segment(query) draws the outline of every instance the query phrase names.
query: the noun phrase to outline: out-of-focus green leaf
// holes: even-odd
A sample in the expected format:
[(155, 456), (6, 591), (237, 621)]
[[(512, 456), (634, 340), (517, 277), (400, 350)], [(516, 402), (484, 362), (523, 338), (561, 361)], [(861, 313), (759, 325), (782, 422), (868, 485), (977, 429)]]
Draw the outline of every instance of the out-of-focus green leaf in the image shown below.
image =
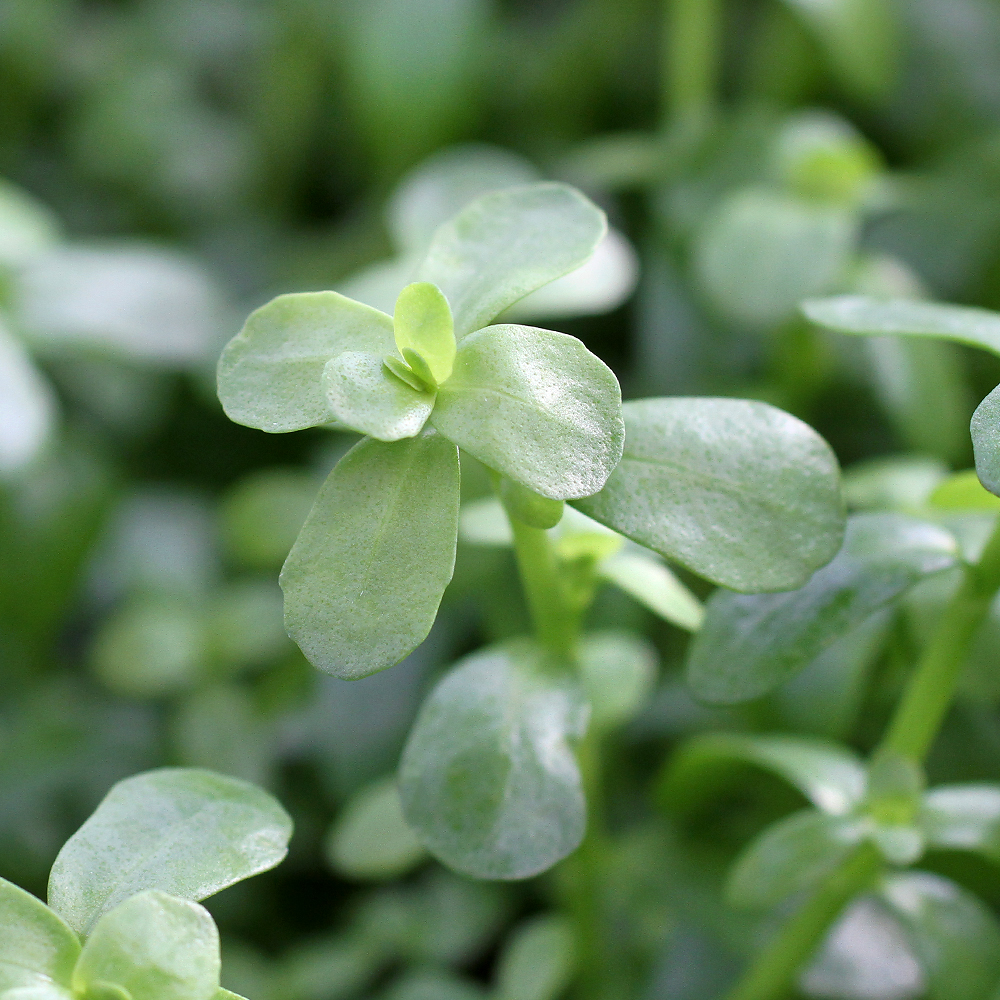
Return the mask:
[(456, 447), (438, 434), (426, 434), (392, 444), (363, 439), (337, 464), (324, 485), (283, 568), (280, 581), (285, 595), (285, 619), (287, 630), (315, 666), (337, 676), (353, 680), (397, 664), (427, 637), (454, 567), (459, 509), (459, 467)]
[(1000, 495), (1000, 386), (991, 392), (980, 404), (972, 418), (971, 429), (977, 473), (983, 485), (993, 494)]
[(802, 311), (809, 320), (816, 324), (841, 333), (865, 335), (893, 335), (938, 338), (985, 349), (1000, 355), (1000, 314), (988, 310), (905, 299), (881, 299), (859, 295), (842, 295), (824, 299), (813, 299), (802, 304)]
[(749, 189), (732, 194), (710, 216), (696, 236), (693, 259), (696, 277), (712, 304), (727, 319), (743, 325), (769, 327), (792, 317), (801, 299), (837, 290), (847, 271), (857, 238), (857, 221), (853, 213), (837, 206), (820, 204), (765, 190)]
[(979, 1000), (990, 995), (1000, 979), (1000, 926), (991, 910), (974, 895), (947, 879), (924, 872), (908, 872), (888, 876), (882, 888), (881, 896), (900, 921), (926, 977), (928, 1000)]
[(6, 180), (0, 178), (0, 266), (7, 268), (17, 268), (29, 262), (54, 244), (60, 227), (57, 218), (44, 204), (25, 191)]
[(700, 627), (704, 613), (700, 602), (665, 565), (655, 559), (626, 551), (613, 554), (599, 563), (597, 571), (600, 576), (613, 583), (661, 617), (680, 627), (693, 632)]
[(345, 426), (383, 441), (393, 441), (413, 437), (419, 433), (431, 412), (434, 402), (433, 394), (415, 389), (388, 370), (381, 357), (364, 352), (344, 351), (329, 361), (322, 372), (322, 381), (332, 414)]
[(541, 496), (517, 482), (503, 476), (500, 481), (499, 493), (505, 511), (514, 519), (535, 528), (550, 529), (559, 523), (564, 513), (564, 503), (560, 500), (554, 500)]
[(741, 400), (701, 398), (669, 398), (625, 403), (626, 439), (624, 454), (601, 493), (573, 503), (583, 513), (715, 582), (740, 590), (771, 590), (801, 585), (836, 553), (842, 537), (843, 515), (836, 458), (827, 444), (802, 421), (767, 404)]
[(206, 625), (208, 649), (214, 661), (228, 671), (266, 666), (293, 649), (283, 626), (282, 596), (276, 581), (272, 579), (241, 579), (222, 586), (215, 593), (209, 608)]
[(440, 389), (430, 421), (441, 433), (487, 465), (544, 496), (556, 500), (587, 496), (600, 490), (620, 459), (624, 437), (619, 386), (614, 374), (576, 338), (551, 331), (510, 325), (483, 328), (460, 343), (452, 376)]
[(509, 521), (502, 504), (498, 498), (492, 497), (463, 504), (460, 517), (460, 538), (468, 544), (485, 546), (508, 547), (513, 546), (513, 536)]
[(656, 678), (657, 658), (655, 647), (638, 636), (627, 633), (590, 633), (581, 641), (579, 653), (581, 682), (591, 707), (591, 724), (602, 729), (615, 727), (625, 722), (641, 707), (651, 691)]
[(487, 994), (478, 984), (453, 973), (444, 971), (421, 970), (407, 973), (378, 996), (378, 1000), (486, 1000)]
[(44, 376), (37, 369), (20, 343), (9, 334), (4, 324), (0, 321), (0, 475), (14, 471), (30, 462), (44, 446), (52, 430), (56, 415), (56, 403), (54, 394)]
[(866, 787), (866, 770), (857, 755), (838, 744), (815, 738), (783, 736), (748, 736), (732, 733), (712, 733), (695, 737), (682, 747), (667, 764), (658, 787), (658, 800), (670, 808), (686, 812), (711, 788), (713, 774), (725, 777), (733, 762), (751, 764), (776, 774), (794, 786), (822, 812), (836, 816), (844, 816), (862, 801)]
[(941, 527), (896, 514), (859, 514), (849, 520), (843, 548), (836, 558), (797, 590), (771, 594), (745, 595), (719, 590), (707, 602), (705, 620), (690, 649), (687, 670), (688, 681), (697, 697), (709, 702), (733, 703), (759, 697), (799, 671), (831, 644), (897, 598), (920, 579), (956, 566), (960, 558), (955, 538)]
[(807, 809), (794, 814), (769, 827), (749, 844), (740, 855), (729, 875), (727, 893), (730, 900), (738, 906), (765, 908), (775, 905), (790, 896), (811, 887), (837, 866), (863, 835), (863, 828), (859, 821)]
[(564, 993), (574, 972), (575, 948), (572, 928), (566, 918), (554, 915), (545, 915), (533, 919), (519, 926), (507, 942), (498, 960), (496, 976), (496, 1000), (555, 1000)]
[(6, 880), (0, 878), (0, 991), (32, 987), (42, 988), (48, 986), (69, 987), (74, 966), (80, 953), (80, 944), (76, 936), (58, 916), (38, 899)]
[(86, 935), (101, 916), (138, 893), (154, 888), (190, 900), (201, 900), (234, 883), (274, 867), (285, 857), (292, 822), (279, 803), (264, 791), (245, 782), (197, 769), (165, 768), (138, 775), (115, 784), (96, 811), (64, 845), (52, 867), (49, 884), (49, 905), (77, 932)]
[(579, 267), (588, 260), (607, 231), (604, 214), (575, 189), (561, 183), (543, 182), (501, 190), (481, 196), (436, 231), (418, 276), (437, 285), (448, 299), (454, 320), (455, 335), (460, 339), (486, 324), (530, 292)]
[(326, 840), (326, 856), (336, 870), (349, 878), (380, 881), (397, 878), (410, 870), (425, 857), (424, 847), (405, 821), (395, 779), (384, 779), (362, 789), (346, 804)]
[(380, 943), (371, 941), (363, 934), (350, 932), (332, 937), (320, 938), (297, 946), (285, 955), (275, 977), (277, 981), (276, 996), (295, 998), (299, 1000), (341, 1000), (358, 995), (378, 971), (392, 952), (387, 953)]
[(924, 795), (920, 823), (929, 845), (945, 849), (975, 851), (1000, 864), (1000, 786), (989, 784), (960, 784), (933, 788)]
[(905, 455), (863, 460), (845, 470), (843, 476), (843, 493), (848, 508), (855, 510), (886, 510), (912, 513), (923, 510), (936, 487), (948, 477), (948, 467), (938, 458)]
[(92, 992), (99, 996), (110, 986), (124, 991), (120, 996), (138, 1000), (212, 1000), (218, 991), (221, 966), (218, 933), (210, 914), (198, 904), (157, 891), (147, 891), (131, 897), (100, 918), (89, 935), (73, 974), (73, 986), (76, 993)]
[(394, 352), (392, 317), (332, 291), (281, 295), (252, 313), (240, 333), (227, 344), (218, 365), (218, 395), (228, 416), (236, 422), (271, 432), (286, 432), (322, 424), (334, 419), (322, 379), (324, 367), (332, 358), (345, 351), (369, 352), (381, 356)]
[(969, 469), (952, 475), (939, 484), (930, 495), (929, 502), (932, 506), (948, 510), (982, 510), (993, 511), (1000, 510), (1000, 498), (984, 489), (975, 469)]
[(579, 770), (567, 741), (581, 736), (587, 714), (579, 692), (530, 644), (517, 644), (485, 650), (465, 659), (441, 681), (424, 704), (404, 751), (400, 772), (400, 790), (406, 817), (430, 851), (451, 867), (478, 878), (513, 879), (529, 877), (552, 866), (580, 843), (585, 827), (585, 806)]

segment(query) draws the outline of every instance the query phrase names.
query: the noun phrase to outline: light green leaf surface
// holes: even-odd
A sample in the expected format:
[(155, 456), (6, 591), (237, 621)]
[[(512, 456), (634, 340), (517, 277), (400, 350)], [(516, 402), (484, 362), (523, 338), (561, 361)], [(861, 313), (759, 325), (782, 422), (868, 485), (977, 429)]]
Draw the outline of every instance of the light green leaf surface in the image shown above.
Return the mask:
[(931, 493), (929, 500), (931, 506), (950, 511), (1000, 511), (1000, 498), (984, 489), (975, 469), (969, 469), (954, 474), (943, 480)]
[(626, 551), (613, 554), (599, 563), (597, 569), (598, 575), (616, 585), (662, 618), (689, 631), (697, 631), (703, 619), (704, 612), (700, 602), (669, 568), (654, 558)]
[(841, 333), (865, 335), (894, 335), (938, 338), (985, 349), (1000, 355), (1000, 313), (976, 308), (941, 304), (909, 299), (881, 299), (859, 295), (843, 295), (824, 299), (813, 299), (802, 304), (802, 312), (813, 323)]
[(127, 900), (99, 919), (87, 940), (73, 974), (73, 986), (76, 991), (92, 990), (99, 995), (102, 984), (123, 988), (130, 1000), (213, 1000), (218, 992), (221, 965), (218, 932), (208, 911), (199, 905), (158, 891), (146, 891)]
[(246, 998), (220, 987), (214, 996), (213, 1000), (246, 1000)]
[(73, 969), (80, 952), (80, 944), (76, 936), (57, 914), (35, 897), (8, 881), (0, 878), (0, 992), (17, 988), (69, 987)]
[(394, 319), (394, 333), (396, 346), (405, 359), (407, 350), (413, 350), (426, 363), (435, 382), (439, 384), (450, 376), (455, 358), (456, 344), (453, 322), (448, 302), (439, 288), (428, 282), (416, 282), (404, 287), (395, 304)]
[(416, 436), (423, 427), (434, 406), (434, 394), (416, 390), (388, 371), (381, 357), (363, 352), (345, 351), (329, 361), (322, 371), (322, 382), (332, 414), (345, 426), (383, 441), (393, 441)]
[(405, 874), (418, 864), (425, 856), (424, 846), (406, 823), (395, 778), (380, 780), (363, 788), (348, 801), (327, 837), (325, 848), (326, 855), (335, 870), (349, 878), (368, 880), (390, 880)]
[[(563, 501), (543, 497), (517, 482), (506, 477), (501, 477), (499, 487), (500, 499), (504, 509), (510, 517), (532, 527), (548, 530), (558, 524), (563, 516), (565, 507)], [(508, 531), (512, 542), (512, 534)]]
[(843, 475), (843, 491), (846, 504), (851, 510), (892, 510), (907, 513), (922, 511), (937, 486), (948, 477), (948, 467), (939, 459), (916, 455), (901, 455), (862, 460), (846, 469)]
[(428, 434), (392, 443), (364, 439), (341, 460), (328, 477), (283, 568), (280, 579), (285, 596), (285, 621), (287, 630), (315, 667), (346, 679), (360, 678), (398, 663), (427, 637), (454, 567), (459, 509), (459, 464), (457, 448), (438, 434)]
[(830, 815), (811, 808), (795, 813), (767, 828), (747, 846), (737, 859), (728, 877), (727, 894), (730, 901), (738, 906), (763, 909), (776, 905), (788, 897), (811, 887), (838, 865), (863, 835), (862, 825), (858, 821)]
[(162, 768), (128, 778), (115, 785), (92, 816), (64, 845), (50, 871), (49, 904), (76, 932), (86, 935), (100, 916), (132, 896), (149, 889), (158, 889), (188, 900), (201, 900), (232, 884), (274, 867), (284, 858), (292, 829), (291, 820), (278, 802), (266, 792), (243, 781), (196, 769)]
[(982, 783), (934, 787), (924, 795), (920, 820), (928, 845), (945, 849), (972, 851), (983, 855), (1000, 864), (1000, 786)]
[(544, 182), (491, 192), (473, 201), (436, 231), (418, 275), (422, 280), (434, 283), (443, 291), (451, 307), (456, 335), (459, 339), (485, 325), (525, 295), (581, 266), (592, 254), (607, 230), (604, 214), (578, 191), (562, 183)]
[(286, 432), (322, 424), (333, 419), (322, 377), (327, 361), (345, 351), (360, 351), (381, 356), (395, 351), (391, 316), (330, 291), (281, 295), (252, 313), (240, 333), (224, 349), (218, 365), (219, 398), (228, 416), (236, 422), (271, 432)]
[(587, 496), (600, 490), (621, 456), (624, 436), (619, 385), (613, 373), (576, 338), (548, 330), (501, 324), (480, 330), (460, 343), (452, 376), (440, 389), (430, 422), (445, 436), (488, 466), (554, 500)]
[(1000, 386), (991, 392), (980, 404), (974, 413), (971, 424), (971, 432), (974, 450), (976, 470), (982, 484), (993, 494), (1000, 495)]
[[(14, 988), (0, 993), (1, 1000), (75, 1000), (73, 994), (68, 990), (50, 983), (46, 984)], [(121, 997), (109, 997), (108, 1000), (121, 1000)], [(96, 997), (95, 1000), (104, 1000), (104, 997)]]
[(7, 268), (17, 268), (27, 263), (55, 244), (60, 226), (57, 217), (46, 205), (19, 187), (4, 179), (0, 179), (0, 266)]
[(765, 403), (731, 399), (668, 398), (625, 403), (626, 440), (623, 457), (602, 491), (573, 505), (596, 520), (721, 585), (748, 591), (785, 589), (801, 585), (838, 550), (844, 528), (836, 457), (821, 437), (800, 420)]
[(423, 706), (403, 754), (400, 772), (400, 790), (406, 817), (430, 851), (450, 867), (478, 879), (525, 879), (549, 868), (577, 847), (585, 830), (585, 805), (580, 774), (567, 740), (581, 736), (587, 714), (577, 689), (543, 662), (533, 646), (521, 643), (487, 649), (465, 659), (437, 685)]
[(889, 876), (884, 882), (880, 895), (900, 922), (927, 979), (926, 1000), (979, 1000), (990, 995), (1000, 979), (1000, 926), (991, 910), (972, 893), (943, 877), (923, 872), (908, 872)]
[(855, 248), (858, 221), (851, 210), (804, 200), (764, 189), (750, 189), (737, 192), (723, 201), (697, 234), (692, 257), (696, 278), (713, 306), (728, 320), (750, 326), (769, 327), (791, 318), (802, 298), (834, 291), (844, 279)]
[(28, 464), (41, 451), (49, 437), (56, 417), (57, 410), (55, 396), (46, 379), (33, 363), (22, 345), (7, 330), (0, 320), (0, 475), (14, 471)]
[(711, 733), (695, 737), (685, 744), (668, 763), (658, 786), (658, 799), (673, 810), (688, 811), (702, 799), (706, 790), (711, 791), (714, 776), (728, 778), (734, 762), (754, 765), (775, 774), (794, 786), (820, 810), (830, 815), (844, 816), (863, 800), (866, 787), (866, 773), (864, 765), (855, 753), (836, 743), (813, 737), (769, 736), (748, 736), (732, 733)]
[(651, 692), (656, 679), (657, 655), (655, 647), (638, 635), (622, 632), (605, 632), (586, 635), (581, 641), (579, 650), (580, 678), (586, 696), (591, 706), (591, 724), (604, 730), (623, 724), (640, 709)]
[(705, 619), (690, 648), (687, 669), (688, 682), (696, 697), (712, 703), (734, 703), (761, 696), (798, 672), (831, 644), (928, 575), (950, 569), (960, 561), (955, 537), (940, 527), (897, 514), (859, 514), (849, 520), (843, 548), (833, 561), (815, 573), (806, 585), (792, 592), (747, 595), (718, 590), (707, 602)]
[(496, 1000), (555, 1000), (563, 995), (572, 977), (575, 966), (575, 947), (572, 927), (566, 918), (558, 915), (544, 915), (532, 919), (518, 926), (506, 943), (498, 960), (495, 993)]

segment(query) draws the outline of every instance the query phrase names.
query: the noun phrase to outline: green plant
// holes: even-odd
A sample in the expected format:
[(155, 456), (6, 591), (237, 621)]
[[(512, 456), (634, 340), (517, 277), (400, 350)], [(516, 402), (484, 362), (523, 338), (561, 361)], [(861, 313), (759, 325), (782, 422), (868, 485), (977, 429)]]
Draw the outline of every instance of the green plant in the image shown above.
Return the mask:
[(277, 865), (284, 857), (291, 832), (291, 819), (271, 796), (245, 782), (194, 769), (158, 769), (125, 780), (115, 786), (88, 821), (65, 844), (51, 867), (47, 905), (8, 881), (0, 881), (0, 995), (11, 1000), (164, 1000), (222, 1000), (236, 996), (220, 986), (219, 936), (211, 916), (198, 902), (226, 887)]

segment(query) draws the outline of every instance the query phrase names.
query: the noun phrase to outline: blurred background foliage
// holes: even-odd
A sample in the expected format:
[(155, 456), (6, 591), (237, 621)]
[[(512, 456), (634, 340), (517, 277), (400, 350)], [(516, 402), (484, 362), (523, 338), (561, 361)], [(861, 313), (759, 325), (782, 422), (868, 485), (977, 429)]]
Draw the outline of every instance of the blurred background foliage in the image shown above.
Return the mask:
[[(317, 676), (283, 633), (277, 573), (322, 477), (352, 441), (323, 430), (269, 437), (227, 422), (214, 398), (213, 361), (248, 311), (280, 291), (368, 288), (421, 245), (428, 227), (480, 189), (544, 175), (577, 184), (609, 213), (617, 240), (591, 281), (603, 294), (534, 303), (536, 320), (578, 336), (616, 370), (626, 395), (725, 395), (767, 399), (808, 420), (836, 447), (853, 509), (926, 510), (936, 484), (971, 463), (967, 426), (974, 404), (1000, 380), (997, 362), (953, 345), (882, 340), (849, 343), (810, 328), (795, 310), (803, 296), (841, 291), (936, 297), (1000, 309), (1000, 5), (994, 0), (671, 0), (0, 0), (0, 559), (0, 874), (40, 894), (55, 850), (117, 778), (164, 763), (206, 766), (268, 785), (296, 816), (292, 856), (280, 869), (211, 901), (226, 941), (225, 983), (256, 1000), (554, 999), (565, 994), (576, 961), (566, 901), (573, 896), (574, 860), (524, 885), (474, 884), (427, 860), (384, 790), (428, 683), (459, 654), (525, 629), (510, 551), (464, 547), (432, 638), (398, 668), (357, 683)], [(898, 619), (881, 619), (772, 695), (734, 710), (704, 709), (679, 680), (686, 635), (617, 590), (602, 590), (590, 625), (644, 632), (662, 662), (654, 692), (607, 742), (604, 910), (617, 997), (692, 1000), (717, 996), (768, 924), (723, 902), (723, 870), (748, 837), (801, 802), (768, 776), (742, 772), (719, 802), (684, 816), (658, 808), (649, 788), (677, 739), (714, 728), (812, 733), (872, 747), (938, 595), (923, 587)], [(856, 998), (953, 997), (960, 955), (930, 976), (916, 937), (875, 899), (850, 911), (800, 985), (810, 997)], [(934, 781), (994, 778), (1000, 768), (1000, 608), (975, 647), (976, 666), (929, 767)], [(983, 863), (941, 855), (929, 867), (1000, 905), (1000, 875)], [(962, 897), (968, 933), (1000, 943), (994, 918)], [(465, 468), (464, 498), (484, 497), (489, 482)]]

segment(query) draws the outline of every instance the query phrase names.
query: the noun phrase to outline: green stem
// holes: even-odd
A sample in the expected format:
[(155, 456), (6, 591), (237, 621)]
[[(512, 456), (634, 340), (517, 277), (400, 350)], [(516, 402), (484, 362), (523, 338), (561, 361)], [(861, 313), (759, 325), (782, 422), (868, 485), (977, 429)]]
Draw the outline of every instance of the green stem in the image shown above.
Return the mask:
[(701, 118), (711, 111), (716, 95), (718, 70), (721, 10), (720, 0), (666, 0), (666, 18), (662, 62), (663, 117), (665, 129), (684, 121)]
[(868, 887), (880, 868), (881, 858), (876, 848), (868, 842), (853, 851), (850, 856), (827, 877), (814, 894), (788, 921), (735, 988), (726, 995), (726, 1000), (777, 1000), (791, 992), (800, 969), (824, 937), (829, 927), (853, 898)]

